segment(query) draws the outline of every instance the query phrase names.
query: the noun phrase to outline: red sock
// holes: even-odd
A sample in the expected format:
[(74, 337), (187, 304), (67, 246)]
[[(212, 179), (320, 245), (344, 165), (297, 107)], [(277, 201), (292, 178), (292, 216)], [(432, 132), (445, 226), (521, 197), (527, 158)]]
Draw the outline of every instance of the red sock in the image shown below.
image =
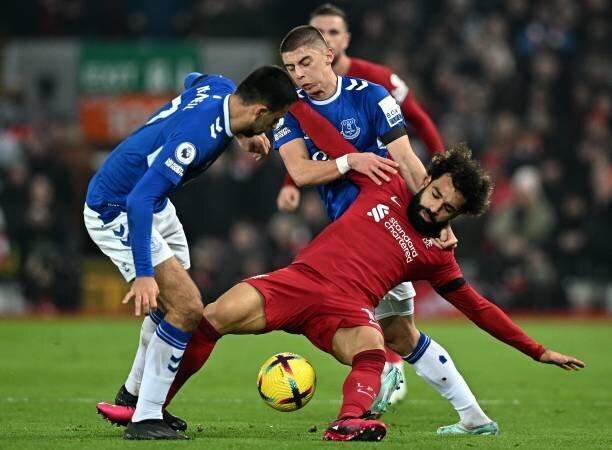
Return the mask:
[(187, 380), (201, 368), (208, 359), (217, 341), (221, 336), (205, 318), (202, 319), (197, 329), (192, 335), (184, 352), (178, 371), (167, 395), (164, 407), (168, 405)]
[(386, 362), (393, 364), (403, 363), (403, 361), (400, 355), (399, 355), (388, 347), (385, 347), (386, 355)]
[(352, 369), (345, 381), (343, 387), (343, 403), (338, 418), (351, 417), (360, 417), (369, 409), (379, 392), (381, 382), (380, 378), (385, 364), (385, 351), (381, 350), (368, 350), (359, 353), (354, 356), (352, 363)]

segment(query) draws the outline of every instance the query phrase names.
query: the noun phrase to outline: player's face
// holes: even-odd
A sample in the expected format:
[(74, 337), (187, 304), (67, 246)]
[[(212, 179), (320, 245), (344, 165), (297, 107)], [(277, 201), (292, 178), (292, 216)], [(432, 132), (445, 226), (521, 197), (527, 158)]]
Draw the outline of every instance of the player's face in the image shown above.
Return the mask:
[(465, 199), (461, 193), (455, 189), (450, 174), (445, 174), (434, 180), (428, 180), (426, 184), (421, 191), (414, 196), (410, 203), (408, 210), (409, 219), (415, 228), (422, 233), (431, 236), (437, 236), (441, 230), (446, 226), (448, 222), (460, 214), (462, 208), (465, 203)]
[(335, 89), (335, 84), (336, 76), (331, 68), (331, 63), (333, 59), (333, 53), (331, 49), (324, 50), (324, 48), (316, 45), (305, 45), (293, 51), (282, 53), (282, 57), (284, 65), (290, 76), (296, 85), (304, 90), (309, 97), (316, 97), (322, 94), (331, 87)]
[(320, 16), (316, 16), (311, 19), (309, 24), (319, 30), (326, 40), (328, 44), (332, 49), (334, 53), (334, 62), (344, 54), (350, 43), (350, 34), (347, 29), (345, 22), (341, 17), (330, 15), (322, 15)]

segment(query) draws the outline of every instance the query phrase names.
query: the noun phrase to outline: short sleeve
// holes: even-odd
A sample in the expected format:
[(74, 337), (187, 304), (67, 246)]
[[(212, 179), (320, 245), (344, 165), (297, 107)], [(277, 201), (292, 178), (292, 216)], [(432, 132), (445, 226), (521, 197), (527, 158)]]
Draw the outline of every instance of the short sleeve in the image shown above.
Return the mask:
[(371, 123), (375, 124), (377, 137), (384, 136), (391, 131), (397, 128), (405, 128), (404, 119), (400, 107), (397, 102), (389, 93), (386, 89), (381, 86), (370, 84), (368, 91), (365, 98), (366, 106)]
[(277, 125), (273, 131), (273, 147), (275, 150), (279, 150), (281, 146), (292, 140), (299, 138), (304, 138), (304, 134), (296, 118), (291, 113), (287, 113), (284, 117), (280, 119)]

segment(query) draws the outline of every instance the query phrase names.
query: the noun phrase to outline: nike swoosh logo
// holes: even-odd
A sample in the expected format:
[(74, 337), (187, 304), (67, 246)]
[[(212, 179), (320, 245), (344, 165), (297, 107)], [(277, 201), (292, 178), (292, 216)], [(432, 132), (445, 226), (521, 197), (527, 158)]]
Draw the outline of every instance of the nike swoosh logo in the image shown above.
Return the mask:
[(399, 206), (401, 207), (401, 205), (397, 200), (397, 196), (392, 196), (390, 199)]
[(360, 389), (357, 389), (357, 392), (360, 393), (364, 394), (371, 398), (372, 399), (376, 398), (370, 393), (365, 391), (364, 391)]

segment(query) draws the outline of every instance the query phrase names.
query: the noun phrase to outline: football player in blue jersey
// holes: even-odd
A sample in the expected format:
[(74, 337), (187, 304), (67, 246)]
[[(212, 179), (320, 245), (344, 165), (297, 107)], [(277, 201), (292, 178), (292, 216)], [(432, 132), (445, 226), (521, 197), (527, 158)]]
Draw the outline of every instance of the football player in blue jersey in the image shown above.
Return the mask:
[[(384, 87), (362, 79), (336, 75), (331, 67), (335, 56), (318, 30), (310, 25), (294, 28), (282, 41), (280, 51), (284, 65), (299, 88), (298, 93), (301, 99), (330, 121), (347, 140), (363, 153), (352, 153), (331, 161), (302, 130), (296, 118), (289, 112), (275, 129), (273, 147), (279, 150), (288, 172), (298, 186), (315, 185), (323, 199), (330, 220), (337, 220), (357, 197), (358, 187), (342, 176), (350, 170), (363, 173), (379, 184), (388, 180), (385, 171), (391, 170), (381, 162), (378, 167), (363, 167), (364, 160), (384, 157), (390, 154), (399, 164), (400, 171), (413, 193), (416, 181), (411, 168), (416, 166), (416, 157), (410, 145), (400, 107)], [(437, 432), (447, 434), (497, 434), (497, 425), (483, 411), (446, 350), (439, 344), (416, 328), (413, 317), (415, 292), (411, 283), (402, 283), (388, 293), (381, 301), (375, 311), (376, 316), (385, 330), (385, 336), (423, 379), (453, 404), (461, 421), (457, 424), (442, 428)], [(381, 399), (394, 384), (393, 372), (400, 369), (388, 366), (389, 375), (381, 390)], [(452, 247), (457, 243), (453, 235), (447, 240), (437, 240), (437, 246)]]
[[(187, 272), (190, 265), (187, 241), (174, 207), (167, 197), (178, 187), (205, 171), (227, 147), (235, 136), (248, 151), (267, 154), (270, 144), (263, 134), (275, 125), (297, 99), (294, 85), (283, 69), (273, 66), (264, 66), (253, 71), (237, 88), (232, 81), (219, 75), (189, 74), (184, 81), (185, 91), (152, 115), (147, 122), (117, 146), (90, 182), (84, 208), (85, 225), (91, 238), (118, 268), (131, 287), (124, 298), (123, 304), (134, 298), (136, 315), (147, 314), (142, 325), (138, 349), (131, 372), (115, 399), (117, 404), (135, 406), (134, 415), (124, 434), (127, 439), (181, 439), (185, 437), (168, 424), (176, 419), (161, 410), (192, 331), (201, 322), (203, 307), (199, 291)], [(173, 423), (174, 428), (182, 428), (182, 424)]]

